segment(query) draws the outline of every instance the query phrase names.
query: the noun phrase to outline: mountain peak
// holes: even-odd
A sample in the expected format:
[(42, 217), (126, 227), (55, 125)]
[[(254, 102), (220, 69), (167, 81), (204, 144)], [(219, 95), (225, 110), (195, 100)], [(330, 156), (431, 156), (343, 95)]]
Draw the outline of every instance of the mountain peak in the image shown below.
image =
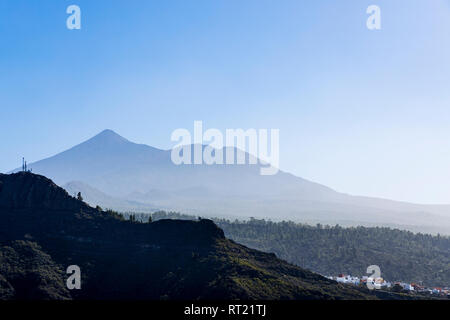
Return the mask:
[(111, 144), (120, 143), (131, 142), (114, 131), (110, 129), (105, 129), (90, 139), (85, 142), (93, 142), (105, 144), (106, 143)]
[(102, 131), (95, 136), (94, 137), (94, 138), (97, 137), (111, 138), (127, 140), (125, 138), (118, 134), (114, 131), (110, 129), (106, 129)]

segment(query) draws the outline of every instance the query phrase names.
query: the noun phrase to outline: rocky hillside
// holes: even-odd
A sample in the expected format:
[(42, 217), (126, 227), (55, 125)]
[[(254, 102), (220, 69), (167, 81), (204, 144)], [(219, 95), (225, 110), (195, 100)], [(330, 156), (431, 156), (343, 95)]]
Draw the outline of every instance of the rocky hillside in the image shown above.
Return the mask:
[[(279, 260), (275, 255), (250, 249), (225, 238), (223, 231), (210, 220), (188, 221), (164, 220), (148, 223), (125, 221), (121, 215), (115, 212), (92, 208), (69, 195), (47, 178), (29, 173), (18, 173), (0, 176), (0, 298), (5, 299), (257, 299), (361, 299), (376, 298), (366, 291), (337, 284), (321, 276)], [(66, 268), (70, 265), (79, 265), (82, 272), (82, 289), (69, 291), (65, 288)]]

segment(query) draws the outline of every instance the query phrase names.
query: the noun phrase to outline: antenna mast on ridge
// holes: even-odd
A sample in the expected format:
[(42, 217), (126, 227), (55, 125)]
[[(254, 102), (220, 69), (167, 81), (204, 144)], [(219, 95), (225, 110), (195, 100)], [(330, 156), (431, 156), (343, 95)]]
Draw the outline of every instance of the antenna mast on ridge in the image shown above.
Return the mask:
[[(25, 159), (24, 158), (23, 156), (22, 161), (22, 172), (28, 172), (27, 165), (27, 163)], [(30, 171), (31, 173), (31, 170)]]

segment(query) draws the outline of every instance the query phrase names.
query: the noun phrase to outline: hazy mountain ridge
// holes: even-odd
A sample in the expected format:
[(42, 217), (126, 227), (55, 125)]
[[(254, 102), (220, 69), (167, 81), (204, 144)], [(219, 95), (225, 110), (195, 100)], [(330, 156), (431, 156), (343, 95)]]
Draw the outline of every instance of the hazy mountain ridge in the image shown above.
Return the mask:
[[(149, 211), (155, 208), (180, 211), (205, 216), (235, 217), (244, 218), (254, 217), (278, 220), (306, 221), (327, 223), (393, 225), (419, 227), (423, 226), (426, 230), (450, 234), (450, 205), (421, 205), (367, 197), (353, 196), (337, 192), (327, 187), (281, 171), (273, 176), (259, 176), (259, 165), (174, 165), (170, 158), (170, 150), (163, 150), (140, 144), (133, 143), (109, 130), (105, 130), (96, 136), (68, 150), (49, 158), (30, 164), (33, 171), (50, 177), (59, 185), (68, 187), (70, 191), (81, 191), (91, 205), (103, 204), (121, 210)], [(78, 186), (73, 188), (74, 181), (78, 181)]]
[(148, 204), (144, 204), (130, 199), (123, 199), (119, 197), (113, 197), (106, 194), (97, 189), (90, 186), (85, 183), (78, 181), (72, 181), (62, 186), (70, 195), (75, 196), (81, 191), (83, 199), (86, 203), (96, 206), (98, 205), (103, 208), (113, 208), (120, 211), (132, 211), (147, 210), (152, 209), (152, 206)]

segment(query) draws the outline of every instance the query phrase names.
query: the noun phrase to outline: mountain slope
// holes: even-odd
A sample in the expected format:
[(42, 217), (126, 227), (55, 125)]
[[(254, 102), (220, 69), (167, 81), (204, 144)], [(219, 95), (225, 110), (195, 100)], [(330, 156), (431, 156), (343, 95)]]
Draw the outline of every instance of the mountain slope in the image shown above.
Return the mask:
[(76, 196), (80, 192), (85, 202), (94, 206), (98, 205), (103, 208), (114, 208), (115, 210), (126, 211), (132, 210), (133, 211), (144, 211), (152, 209), (152, 205), (141, 203), (140, 202), (126, 199), (122, 199), (119, 197), (113, 197), (106, 194), (97, 189), (92, 187), (85, 183), (78, 181), (73, 181), (62, 186), (70, 195)]
[[(359, 299), (376, 298), (365, 290), (340, 285), (323, 277), (277, 259), (275, 255), (250, 249), (226, 239), (222, 231), (211, 220), (189, 221), (162, 220), (152, 223), (136, 223), (125, 221), (117, 214), (94, 209), (70, 196), (61, 188), (45, 177), (29, 173), (18, 173), (0, 176), (0, 241), (2, 255), (0, 259), (4, 259), (4, 249), (16, 242), (15, 258), (8, 262), (26, 268), (25, 259), (38, 256), (43, 258), (30, 260), (37, 265), (32, 268), (38, 279), (44, 277), (49, 264), (56, 270), (64, 270), (70, 265), (79, 265), (82, 272), (82, 290), (70, 291), (70, 298), (79, 299)], [(0, 291), (4, 298), (21, 299), (68, 298), (61, 276), (52, 276), (53, 281), (23, 282), (18, 286), (15, 276), (0, 267)], [(15, 295), (15, 292), (23, 292), (23, 285), (30, 292), (38, 292), (31, 297)], [(24, 248), (18, 248), (17, 241)]]
[(28, 241), (11, 241), (0, 247), (0, 300), (18, 299), (21, 300), (34, 300), (38, 299), (53, 300), (66, 300), (71, 299), (69, 291), (65, 286), (64, 275), (60, 266), (56, 265), (49, 255), (43, 252), (42, 250), (36, 243)]
[[(180, 211), (205, 216), (237, 217), (241, 218), (258, 217), (278, 220), (287, 219), (298, 221), (350, 225), (374, 225), (395, 226), (418, 230), (438, 232), (450, 234), (450, 206), (427, 206), (366, 197), (358, 197), (340, 193), (321, 185), (281, 171), (272, 176), (263, 176), (259, 174), (260, 165), (174, 165), (170, 158), (170, 150), (162, 150), (129, 141), (110, 130), (105, 130), (96, 136), (68, 150), (54, 156), (29, 165), (34, 172), (48, 176), (61, 186), (77, 181), (114, 198), (131, 202), (129, 206), (122, 202), (114, 207), (121, 210), (134, 210), (137, 202), (140, 211), (148, 211), (155, 207), (163, 209)], [(88, 200), (91, 205), (101, 204), (102, 200), (93, 196)]]

